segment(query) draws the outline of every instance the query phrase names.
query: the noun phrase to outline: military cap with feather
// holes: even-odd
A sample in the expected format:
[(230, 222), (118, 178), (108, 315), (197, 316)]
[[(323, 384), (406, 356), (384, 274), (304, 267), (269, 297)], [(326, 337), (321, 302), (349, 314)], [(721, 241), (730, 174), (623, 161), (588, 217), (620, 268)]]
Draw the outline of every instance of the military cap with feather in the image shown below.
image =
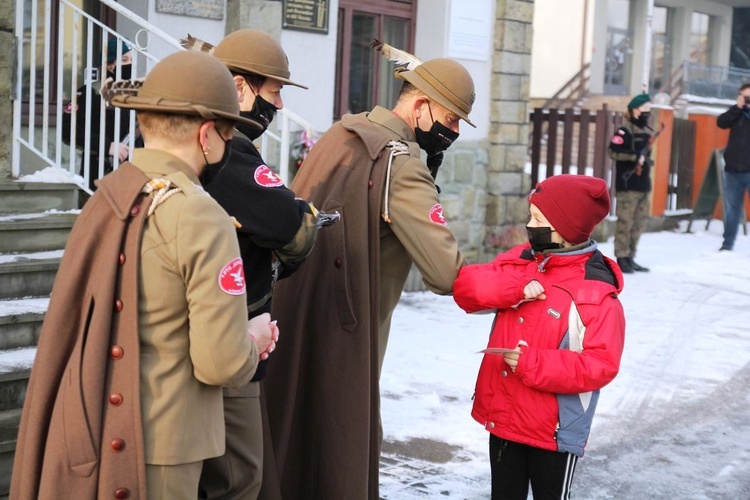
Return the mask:
[(199, 116), (208, 120), (224, 119), (234, 122), (243, 123), (253, 127), (261, 128), (257, 122), (240, 116), (240, 111), (232, 76), (226, 66), (213, 56), (199, 52), (183, 51), (168, 56), (154, 66), (136, 92), (131, 89), (127, 92), (103, 92), (108, 101), (112, 106), (140, 111), (150, 111), (175, 114)]

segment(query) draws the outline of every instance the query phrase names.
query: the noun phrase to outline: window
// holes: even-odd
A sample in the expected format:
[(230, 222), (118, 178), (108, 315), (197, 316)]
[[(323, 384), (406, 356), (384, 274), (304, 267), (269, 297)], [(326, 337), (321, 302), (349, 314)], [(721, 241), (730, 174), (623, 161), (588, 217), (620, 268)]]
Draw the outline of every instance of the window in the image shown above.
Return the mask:
[(650, 79), (650, 90), (656, 92), (663, 90), (669, 91), (666, 87), (671, 84), (670, 81), (672, 69), (672, 22), (674, 10), (670, 8), (655, 6), (653, 11), (652, 28), (652, 41)]
[(712, 20), (709, 15), (697, 12), (693, 12), (691, 22), (690, 53), (690, 61), (696, 63), (707, 65), (711, 63), (711, 32)]
[(605, 76), (605, 82), (604, 89), (606, 94), (613, 95), (627, 95), (632, 61), (632, 31), (630, 27), (630, 17), (631, 5), (629, 0), (607, 0), (607, 15), (608, 19)]
[(372, 0), (365, 3), (354, 0), (341, 0), (339, 4), (336, 97), (334, 108), (334, 118), (339, 119), (343, 114), (367, 111), (377, 105), (390, 107), (394, 104), (400, 89), (400, 80), (393, 78), (394, 64), (386, 60), (370, 47), (372, 40), (376, 38), (403, 50), (413, 52), (413, 43), (414, 21), (416, 17), (416, 0)]

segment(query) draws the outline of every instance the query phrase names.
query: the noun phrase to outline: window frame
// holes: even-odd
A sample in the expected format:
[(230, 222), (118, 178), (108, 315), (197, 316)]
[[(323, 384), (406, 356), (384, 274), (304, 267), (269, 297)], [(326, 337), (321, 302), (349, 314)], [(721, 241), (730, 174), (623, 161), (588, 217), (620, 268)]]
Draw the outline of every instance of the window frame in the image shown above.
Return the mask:
[[(370, 0), (365, 3), (355, 0), (339, 0), (338, 17), (337, 51), (335, 93), (333, 116), (334, 120), (338, 120), (348, 111), (350, 86), (349, 82), (351, 67), (352, 21), (355, 13), (375, 16), (375, 31), (378, 37), (382, 36), (385, 18), (394, 18), (407, 21), (409, 30), (408, 41), (408, 47), (398, 47), (412, 53), (414, 52), (417, 5), (417, 0), (408, 1), (400, 0)], [(380, 65), (376, 63), (372, 69), (373, 82), (371, 107), (375, 105), (380, 91), (379, 77)]]

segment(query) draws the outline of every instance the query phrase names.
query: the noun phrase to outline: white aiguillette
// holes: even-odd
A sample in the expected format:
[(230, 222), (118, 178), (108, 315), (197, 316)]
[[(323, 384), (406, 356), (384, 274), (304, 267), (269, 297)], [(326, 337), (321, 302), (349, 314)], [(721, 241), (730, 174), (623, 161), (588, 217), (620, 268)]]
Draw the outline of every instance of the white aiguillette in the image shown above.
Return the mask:
[(515, 349), (513, 349), (496, 347), (494, 348), (487, 348), (477, 352), (477, 353), (492, 354), (502, 354), (514, 352), (520, 352)]

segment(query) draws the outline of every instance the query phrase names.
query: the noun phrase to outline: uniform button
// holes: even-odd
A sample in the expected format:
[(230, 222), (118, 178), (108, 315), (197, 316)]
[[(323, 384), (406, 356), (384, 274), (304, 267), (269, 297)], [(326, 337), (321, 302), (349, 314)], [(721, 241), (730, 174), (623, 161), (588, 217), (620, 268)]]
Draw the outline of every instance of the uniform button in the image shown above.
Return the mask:
[(507, 377), (507, 372), (505, 369), (502, 373), (503, 378), (504, 377)]
[(138, 205), (133, 205), (130, 210), (130, 213), (131, 217), (135, 217), (140, 211), (140, 206)]
[(119, 312), (123, 309), (123, 302), (119, 299), (118, 298), (115, 302), (115, 309), (118, 313)]
[(114, 359), (119, 359), (123, 357), (124, 352), (122, 348), (122, 347), (116, 345), (110, 348), (110, 356)]
[(372, 189), (373, 185), (373, 181), (370, 179), (368, 182), (368, 189)]
[(119, 263), (120, 265), (124, 265), (126, 258), (124, 253), (120, 253), (119, 258)]
[(519, 317), (518, 320), (519, 323), (523, 323), (524, 321), (523, 317)]
[(336, 258), (334, 262), (335, 266), (335, 267), (340, 268), (342, 264), (342, 260), (340, 258)]
[(124, 440), (119, 438), (116, 438), (111, 441), (110, 445), (113, 451), (120, 451), (124, 448), (125, 444)]
[(380, 151), (378, 155), (378, 158), (382, 158), (384, 156), (384, 152), (382, 151)]
[(117, 393), (112, 393), (109, 397), (109, 403), (115, 406), (119, 406), (123, 402), (123, 398), (121, 394)]
[(115, 492), (114, 497), (119, 500), (122, 499), (127, 499), (129, 496), (129, 490), (126, 488), (118, 488)]
[(489, 428), (491, 429), (495, 427), (495, 426), (494, 422), (490, 422), (488, 425)]

